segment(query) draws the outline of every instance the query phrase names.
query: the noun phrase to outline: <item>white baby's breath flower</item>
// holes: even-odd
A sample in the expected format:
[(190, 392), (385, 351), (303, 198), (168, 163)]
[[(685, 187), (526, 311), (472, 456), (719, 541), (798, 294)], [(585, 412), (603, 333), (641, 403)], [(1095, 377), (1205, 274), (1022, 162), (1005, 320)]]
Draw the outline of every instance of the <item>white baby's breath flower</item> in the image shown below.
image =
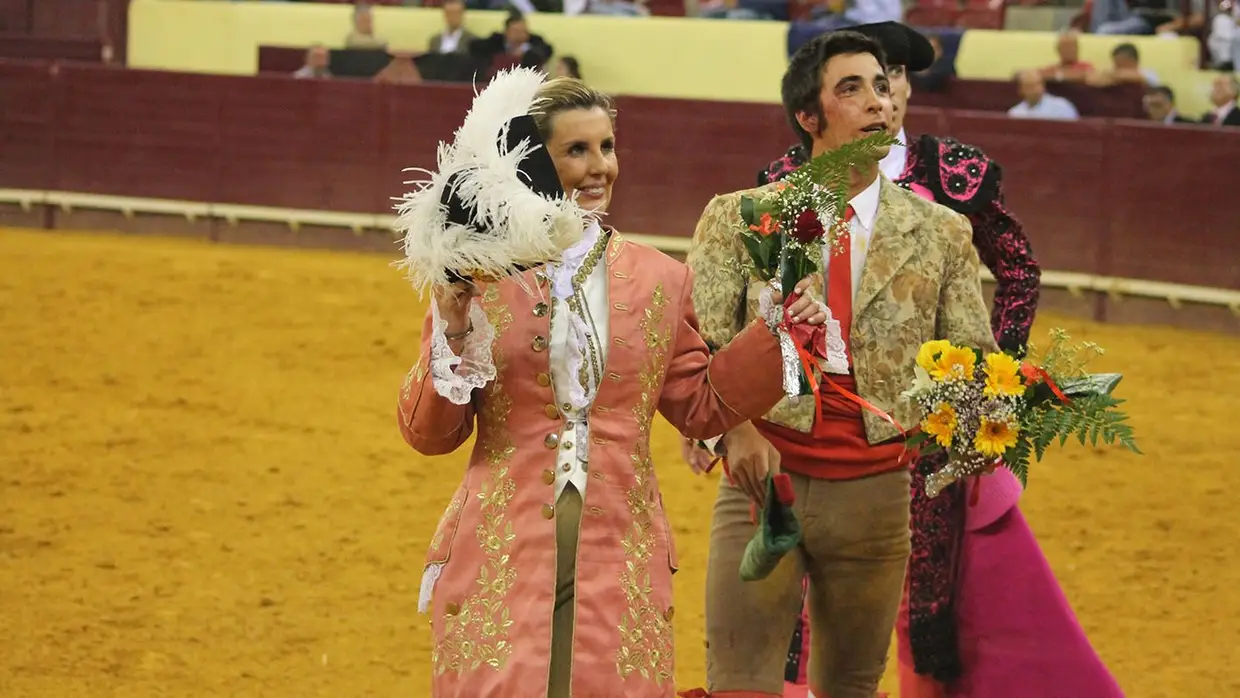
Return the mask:
[(922, 396), (931, 392), (935, 388), (935, 383), (927, 371), (918, 365), (914, 365), (914, 380), (910, 388), (902, 393), (902, 397), (910, 398), (915, 400)]

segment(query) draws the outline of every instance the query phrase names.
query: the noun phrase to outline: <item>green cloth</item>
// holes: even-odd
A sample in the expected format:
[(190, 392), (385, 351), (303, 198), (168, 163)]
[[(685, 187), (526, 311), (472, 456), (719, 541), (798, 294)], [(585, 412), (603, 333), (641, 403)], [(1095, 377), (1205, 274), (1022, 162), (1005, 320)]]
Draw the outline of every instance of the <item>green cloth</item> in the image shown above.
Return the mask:
[(801, 528), (791, 506), (779, 501), (773, 479), (768, 476), (766, 503), (760, 514), (757, 531), (746, 547), (740, 566), (740, 578), (746, 582), (764, 579), (774, 571), (783, 557), (797, 546), (801, 539)]

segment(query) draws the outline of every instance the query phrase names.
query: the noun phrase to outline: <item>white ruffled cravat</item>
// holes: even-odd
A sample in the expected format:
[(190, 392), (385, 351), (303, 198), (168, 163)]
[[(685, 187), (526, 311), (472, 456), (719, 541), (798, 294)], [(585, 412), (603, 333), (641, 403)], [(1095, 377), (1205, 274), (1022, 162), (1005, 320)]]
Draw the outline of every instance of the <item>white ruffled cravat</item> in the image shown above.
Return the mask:
[[(595, 220), (585, 232), (583, 239), (563, 254), (561, 263), (548, 266), (547, 271), (552, 297), (567, 308), (568, 300), (577, 292), (572, 279), (579, 271), (602, 234), (601, 226)], [(579, 313), (570, 311), (568, 315), (569, 325), (566, 358), (569, 375), (578, 376), (583, 363), (590, 361), (589, 347), (592, 329), (585, 318)], [(569, 402), (576, 411), (585, 411), (592, 403), (597, 389), (597, 385), (583, 386), (579, 380), (573, 379), (569, 387)], [(590, 367), (589, 376), (601, 371), (601, 367)]]

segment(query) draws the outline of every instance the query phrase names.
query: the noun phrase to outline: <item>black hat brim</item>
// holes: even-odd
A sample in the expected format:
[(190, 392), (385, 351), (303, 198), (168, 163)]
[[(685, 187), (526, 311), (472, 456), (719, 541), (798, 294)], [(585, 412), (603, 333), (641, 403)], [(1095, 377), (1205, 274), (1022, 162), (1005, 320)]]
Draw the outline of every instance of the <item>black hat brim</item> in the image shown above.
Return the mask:
[(916, 30), (902, 23), (889, 21), (847, 27), (847, 31), (854, 31), (872, 38), (882, 46), (889, 65), (903, 65), (908, 72), (918, 72), (928, 69), (935, 61), (934, 49), (928, 38)]

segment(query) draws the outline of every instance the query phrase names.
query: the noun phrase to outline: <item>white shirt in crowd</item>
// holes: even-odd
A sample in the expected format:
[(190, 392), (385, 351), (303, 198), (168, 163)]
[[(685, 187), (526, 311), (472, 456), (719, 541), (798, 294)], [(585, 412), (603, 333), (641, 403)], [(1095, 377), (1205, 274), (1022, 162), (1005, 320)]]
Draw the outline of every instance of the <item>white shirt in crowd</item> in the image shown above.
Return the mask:
[(452, 31), (445, 31), (441, 34), (440, 41), (439, 52), (445, 54), (454, 53), (458, 48), (464, 32), (463, 27)]
[(1018, 118), (1051, 119), (1056, 120), (1075, 120), (1079, 118), (1079, 114), (1073, 104), (1065, 98), (1047, 93), (1035, 105), (1031, 106), (1026, 102), (1022, 101), (1008, 110), (1009, 117)]

